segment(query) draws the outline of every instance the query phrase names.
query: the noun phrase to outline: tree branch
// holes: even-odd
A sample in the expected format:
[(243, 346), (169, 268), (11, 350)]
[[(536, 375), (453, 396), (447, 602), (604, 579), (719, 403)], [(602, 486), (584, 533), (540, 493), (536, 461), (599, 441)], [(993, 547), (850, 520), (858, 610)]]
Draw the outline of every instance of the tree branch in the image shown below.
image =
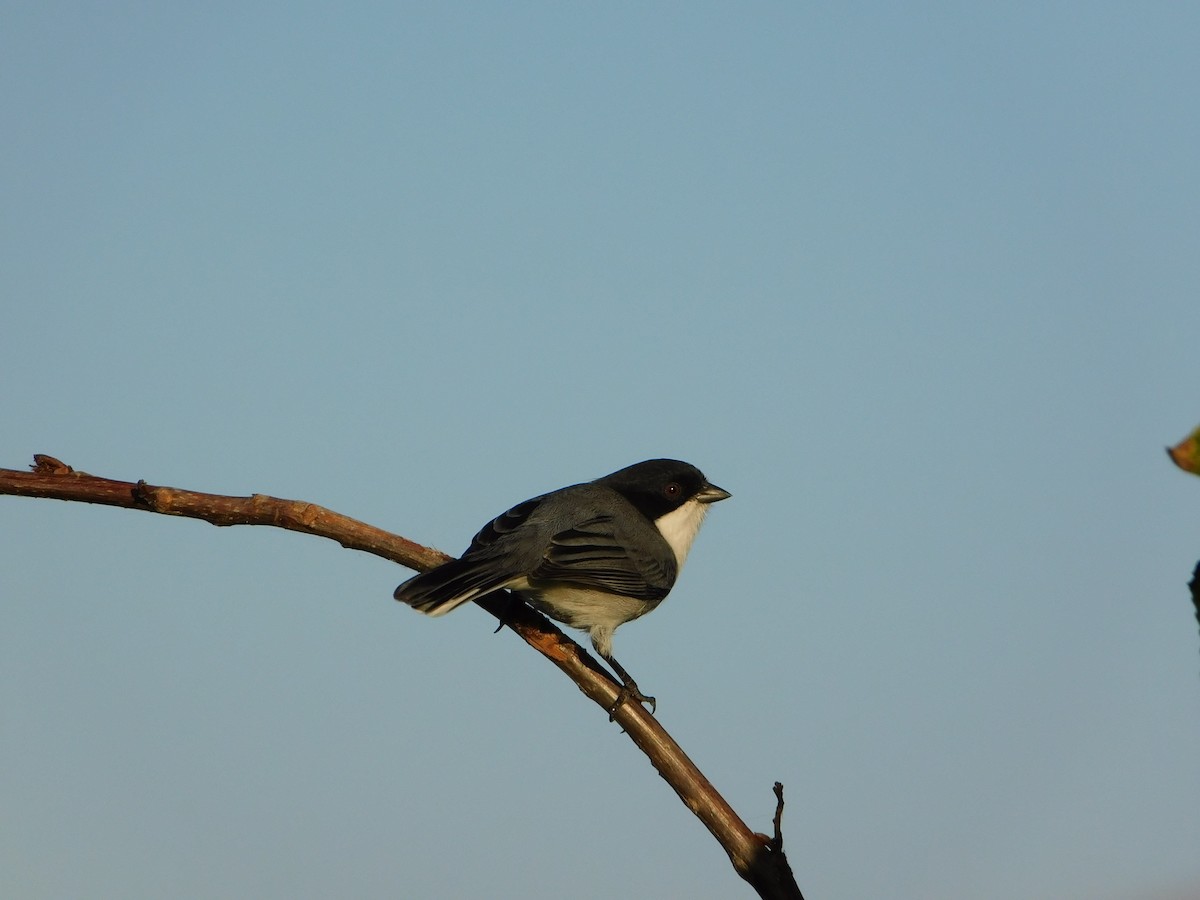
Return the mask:
[(1200, 623), (1200, 562), (1198, 562), (1194, 569), (1192, 578), (1188, 585), (1191, 593), (1192, 600), (1196, 613), (1196, 618), (1199, 625)]
[[(333, 540), (348, 548), (373, 554), (419, 571), (428, 571), (453, 557), (314, 504), (256, 494), (248, 497), (228, 496), (101, 478), (77, 471), (52, 457), (37, 454), (31, 472), (0, 469), (0, 494), (102, 504), (163, 514), (202, 519), (218, 526), (269, 525)], [(616, 721), (725, 850), (738, 874), (755, 888), (760, 897), (775, 900), (804, 900), (783, 851), (780, 828), (783, 805), (782, 785), (775, 783), (776, 807), (773, 838), (752, 832), (663, 728), (640, 704), (623, 703), (615, 710)], [(475, 601), (563, 671), (585, 694), (607, 712), (616, 700), (619, 686), (591, 656), (543, 616), (524, 604), (508, 602), (508, 594), (495, 594)]]

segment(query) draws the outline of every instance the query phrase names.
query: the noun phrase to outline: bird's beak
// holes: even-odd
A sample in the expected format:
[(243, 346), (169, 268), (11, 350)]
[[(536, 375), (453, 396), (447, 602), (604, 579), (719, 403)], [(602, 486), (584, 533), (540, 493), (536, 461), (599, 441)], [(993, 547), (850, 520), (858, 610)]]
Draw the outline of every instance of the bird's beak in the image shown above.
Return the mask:
[(707, 484), (695, 495), (695, 499), (705, 504), (714, 503), (731, 497), (730, 493), (721, 488), (711, 484)]

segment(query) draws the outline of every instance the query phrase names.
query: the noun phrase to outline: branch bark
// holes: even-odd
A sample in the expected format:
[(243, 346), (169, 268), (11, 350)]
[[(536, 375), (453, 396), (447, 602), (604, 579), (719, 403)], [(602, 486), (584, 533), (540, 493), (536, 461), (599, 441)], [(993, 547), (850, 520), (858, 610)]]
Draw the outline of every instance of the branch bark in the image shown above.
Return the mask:
[[(81, 472), (49, 456), (37, 454), (31, 472), (0, 469), (0, 494), (101, 504), (162, 514), (202, 519), (218, 526), (269, 525), (333, 540), (347, 548), (370, 553), (419, 571), (428, 571), (453, 557), (314, 504), (256, 494), (248, 497), (226, 496), (97, 477)], [(776, 806), (773, 837), (751, 831), (660, 724), (639, 704), (623, 703), (615, 712), (615, 720), (726, 851), (735, 869), (764, 900), (804, 900), (784, 852), (780, 828), (783, 805), (783, 785), (775, 783)], [(508, 602), (506, 594), (496, 594), (475, 601), (571, 678), (582, 692), (606, 712), (615, 701), (620, 687), (591, 655), (543, 616), (524, 604)]]

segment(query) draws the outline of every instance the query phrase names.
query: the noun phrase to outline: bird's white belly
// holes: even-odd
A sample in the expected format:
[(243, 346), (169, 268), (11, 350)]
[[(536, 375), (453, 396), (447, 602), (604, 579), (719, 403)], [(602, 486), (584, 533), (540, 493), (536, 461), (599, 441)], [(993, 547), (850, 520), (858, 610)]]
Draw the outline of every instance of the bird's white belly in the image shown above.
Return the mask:
[(523, 597), (535, 608), (558, 621), (573, 627), (590, 630), (597, 627), (609, 630), (649, 612), (658, 603), (588, 589), (566, 586), (557, 586), (543, 589), (517, 588)]

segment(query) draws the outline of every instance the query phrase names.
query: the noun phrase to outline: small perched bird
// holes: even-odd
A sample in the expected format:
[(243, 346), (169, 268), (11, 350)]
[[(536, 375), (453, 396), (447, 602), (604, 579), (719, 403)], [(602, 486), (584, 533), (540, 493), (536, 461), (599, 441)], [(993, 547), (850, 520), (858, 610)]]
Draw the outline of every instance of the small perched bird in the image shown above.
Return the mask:
[(511, 590), (536, 609), (565, 624), (588, 631), (594, 647), (624, 684), (610, 714), (626, 699), (655, 705), (655, 698), (642, 694), (634, 681), (612, 655), (612, 636), (617, 627), (656, 608), (671, 590), (710, 505), (731, 495), (708, 481), (696, 467), (677, 460), (657, 459), (637, 463), (591, 482), (569, 486), (522, 502), (481, 528), (462, 557), (406, 581), (397, 588), (393, 597), (431, 616), (441, 615), (466, 602), (502, 589)]

